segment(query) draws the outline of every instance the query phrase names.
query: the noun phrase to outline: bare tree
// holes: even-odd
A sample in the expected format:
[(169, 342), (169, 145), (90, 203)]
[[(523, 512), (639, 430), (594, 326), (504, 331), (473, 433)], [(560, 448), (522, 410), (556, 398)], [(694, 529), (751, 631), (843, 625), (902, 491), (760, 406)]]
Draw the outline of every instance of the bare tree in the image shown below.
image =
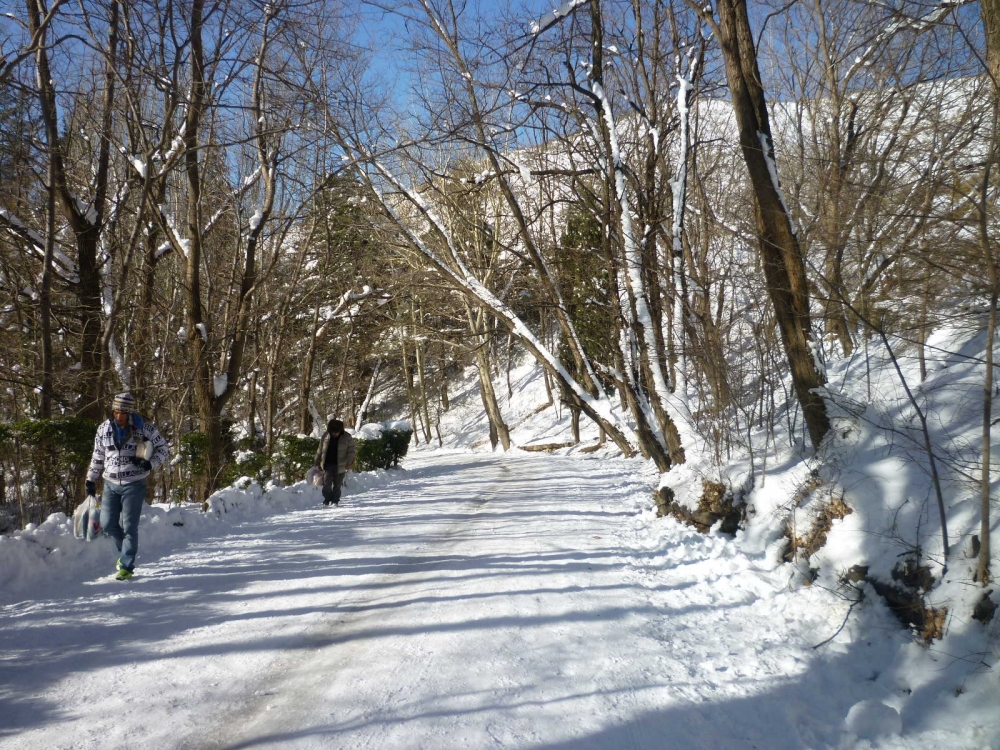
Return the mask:
[[(290, 173), (296, 163), (294, 155), (308, 150), (316, 129), (317, 104), (311, 81), (321, 56), (332, 51), (317, 44), (325, 28), (314, 23), (327, 6), (322, 3), (271, 3), (243, 17), (229, 4), (207, 6), (198, 0), (189, 6), (185, 21), (191, 37), (180, 41), (187, 55), (188, 89), (183, 101), (182, 139), (185, 206), (183, 224), (166, 217), (167, 234), (176, 254), (184, 259), (185, 331), (200, 429), (209, 439), (203, 494), (215, 488), (224, 455), (223, 411), (241, 389), (243, 365), (249, 339), (262, 253), (279, 253), (297, 209), (307, 199)], [(229, 99), (240, 96), (234, 82), (242, 85), (241, 118), (233, 118)], [(218, 188), (237, 200), (230, 206)], [(240, 29), (240, 36), (233, 34), (230, 25)], [(206, 48), (207, 34), (214, 35)]]
[[(479, 271), (463, 262), (453, 236), (437, 216), (432, 201), (414, 191), (413, 184), (432, 184), (440, 174), (449, 175), (452, 166), (436, 171), (416, 144), (380, 157), (377, 152), (380, 135), (364, 136), (358, 127), (347, 128), (359, 135), (344, 142), (355, 157), (372, 165), (364, 173), (384, 200), (386, 211), (412, 239), (412, 246), (477, 304), (504, 323), (537, 357), (573, 401), (628, 453), (638, 448), (663, 470), (685, 458), (675, 417), (687, 409), (672, 393), (666, 369), (666, 345), (662, 332), (665, 306), (658, 258), (664, 220), (670, 202), (669, 173), (663, 168), (667, 147), (654, 136), (658, 127), (669, 129), (671, 97), (656, 98), (656, 75), (638, 75), (635, 85), (653, 98), (642, 114), (650, 128), (643, 177), (634, 182), (625, 160), (634, 125), (623, 124), (604, 75), (603, 17), (600, 4), (572, 3), (565, 13), (543, 19), (525, 36), (494, 41), (466, 36), (459, 11), (419, 2), (400, 7), (412, 29), (423, 28), (425, 35), (416, 39), (435, 66), (436, 99), (428, 102), (427, 111), (447, 116), (429, 118), (426, 138), (455, 148), (455, 154), (478, 165), (476, 180), (491, 183), (504, 202), (507, 223), (494, 229), (501, 243), (520, 258), (559, 327), (561, 344), (573, 362), (574, 378), (502, 298), (483, 286)], [(614, 294), (620, 309), (616, 363), (601, 363), (600, 374), (582, 346), (550, 263), (559, 234), (546, 228), (562, 224), (546, 218), (561, 213), (571, 185), (589, 191), (609, 237), (601, 251), (612, 262)], [(613, 415), (601, 378), (617, 386), (637, 432)], [(575, 19), (580, 8), (590, 9), (579, 27), (542, 44), (541, 36), (565, 19)], [(485, 50), (506, 46), (510, 53), (487, 65), (471, 51), (477, 44)], [(650, 44), (669, 24), (666, 10), (651, 23)], [(547, 205), (545, 182), (562, 180), (566, 187)], [(582, 41), (591, 61), (580, 73), (573, 66)], [(516, 139), (529, 132), (541, 136), (535, 146), (520, 145)], [(405, 178), (404, 161), (422, 176)], [(642, 225), (637, 227), (633, 215), (637, 204)]]
[(821, 390), (825, 385), (825, 376), (821, 362), (821, 351), (813, 335), (809, 305), (809, 293), (804, 260), (779, 184), (769, 115), (746, 5), (742, 0), (721, 0), (718, 4), (718, 21), (708, 13), (704, 14), (721, 46), (738, 127), (740, 144), (752, 184), (760, 252), (768, 287), (789, 365), (793, 384), (814, 449), (818, 450), (830, 426)]
[[(64, 137), (59, 134), (60, 113), (57, 101), (56, 77), (50, 66), (48, 48), (38, 43), (35, 55), (40, 110), (49, 153), (51, 186), (64, 218), (76, 240), (76, 286), (79, 309), (81, 362), (82, 366), (80, 414), (96, 419), (103, 411), (101, 401), (102, 351), (100, 345), (101, 322), (100, 318), (101, 288), (99, 249), (109, 206), (108, 199), (117, 57), (119, 38), (119, 3), (111, 3), (107, 22), (106, 55), (96, 133), (97, 144), (90, 167), (93, 177), (87, 181), (88, 199), (80, 198), (74, 189), (74, 181), (85, 181), (83, 174), (75, 174), (69, 162), (69, 136)], [(44, 22), (51, 17), (41, 0), (26, 0), (28, 25), (33, 38), (42, 39), (45, 33)]]
[(995, 0), (980, 0), (981, 15), (986, 35), (987, 67), (992, 86), (993, 127), (988, 161), (984, 173), (981, 195), (980, 220), (982, 250), (989, 281), (989, 315), (986, 342), (986, 371), (984, 381), (983, 420), (983, 441), (980, 488), (981, 497), (980, 548), (976, 580), (985, 587), (990, 580), (991, 547), (990, 543), (991, 517), (990, 479), (993, 373), (994, 361), (993, 350), (997, 321), (998, 296), (1000, 296), (1000, 273), (994, 247), (995, 243), (990, 237), (987, 215), (991, 168), (1000, 156), (1000, 3)]

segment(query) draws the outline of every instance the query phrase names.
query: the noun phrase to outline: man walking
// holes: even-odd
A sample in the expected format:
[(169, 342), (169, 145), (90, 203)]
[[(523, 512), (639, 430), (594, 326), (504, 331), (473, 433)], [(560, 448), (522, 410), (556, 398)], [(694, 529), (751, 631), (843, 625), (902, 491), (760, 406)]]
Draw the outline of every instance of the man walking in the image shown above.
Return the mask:
[(138, 529), (141, 510), (147, 494), (147, 479), (151, 471), (168, 460), (168, 445), (154, 425), (146, 422), (135, 410), (134, 398), (128, 393), (115, 395), (112, 404), (112, 418), (102, 423), (97, 429), (91, 463), (87, 476), (86, 489), (88, 495), (96, 495), (96, 480), (103, 475), (103, 490), (100, 502), (102, 528), (114, 539), (119, 555), (117, 562), (117, 580), (127, 580), (132, 577), (138, 546)]
[(321, 441), (314, 463), (317, 469), (323, 469), (323, 505), (339, 505), (342, 484), (347, 471), (353, 468), (356, 451), (356, 444), (354, 438), (344, 431), (344, 424), (341, 420), (333, 419), (328, 424), (328, 428)]

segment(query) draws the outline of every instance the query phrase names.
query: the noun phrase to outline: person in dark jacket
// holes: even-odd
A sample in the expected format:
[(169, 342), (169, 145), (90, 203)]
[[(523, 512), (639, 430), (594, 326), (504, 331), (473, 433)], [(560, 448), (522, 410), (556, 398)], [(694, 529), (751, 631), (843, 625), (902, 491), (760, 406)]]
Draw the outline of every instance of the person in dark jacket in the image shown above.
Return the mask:
[(328, 428), (322, 439), (314, 461), (316, 469), (323, 471), (323, 484), (322, 491), (324, 505), (339, 505), (342, 484), (347, 472), (353, 468), (356, 452), (356, 444), (354, 438), (344, 430), (344, 424), (341, 420), (333, 419), (328, 424)]
[(140, 514), (147, 494), (147, 479), (150, 473), (168, 460), (168, 445), (154, 425), (143, 420), (135, 410), (135, 402), (130, 393), (123, 393), (115, 396), (112, 403), (112, 418), (105, 421), (97, 429), (91, 462), (86, 481), (86, 491), (89, 496), (96, 496), (96, 480), (103, 476), (103, 493), (99, 501), (101, 524), (106, 534), (113, 538), (119, 554), (116, 566), (118, 580), (127, 580), (132, 577), (138, 546), (138, 530)]

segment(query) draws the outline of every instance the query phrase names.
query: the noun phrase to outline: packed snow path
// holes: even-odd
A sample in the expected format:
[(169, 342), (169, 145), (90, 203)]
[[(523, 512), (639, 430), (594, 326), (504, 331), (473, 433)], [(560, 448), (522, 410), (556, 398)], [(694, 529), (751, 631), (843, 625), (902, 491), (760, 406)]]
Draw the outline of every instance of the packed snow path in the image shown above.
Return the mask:
[[(0, 747), (5, 748), (532, 748), (798, 748), (842, 745), (844, 716), (855, 701), (871, 697), (882, 649), (847, 639), (817, 652), (810, 647), (836, 630), (844, 611), (821, 592), (783, 593), (772, 572), (743, 556), (724, 537), (702, 536), (666, 520), (667, 538), (648, 536), (649, 520), (636, 515), (649, 502), (650, 480), (641, 463), (546, 456), (433, 453), (415, 455), (387, 488), (346, 496), (342, 507), (297, 511), (242, 525), (154, 560), (141, 560), (136, 579), (123, 585), (109, 576), (84, 584), (76, 597), (42, 598), (3, 607), (0, 634)], [(920, 716), (903, 719), (919, 731)]]

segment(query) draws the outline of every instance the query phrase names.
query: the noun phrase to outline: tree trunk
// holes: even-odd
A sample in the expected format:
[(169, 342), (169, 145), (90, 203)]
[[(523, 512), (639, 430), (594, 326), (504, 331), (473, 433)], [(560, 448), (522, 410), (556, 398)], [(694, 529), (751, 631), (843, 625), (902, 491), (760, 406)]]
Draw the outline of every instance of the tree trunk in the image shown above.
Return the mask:
[(351, 348), (354, 328), (354, 320), (352, 315), (347, 334), (347, 339), (342, 358), (340, 370), (337, 381), (337, 385), (335, 393), (334, 410), (334, 414), (340, 414), (343, 407), (341, 400), (344, 389), (348, 364), (348, 354)]
[[(844, 247), (840, 246), (832, 255), (827, 270), (828, 281), (827, 286), (829, 288), (828, 299), (825, 304), (826, 324), (827, 331), (835, 335), (841, 346), (842, 351), (845, 357), (850, 357), (854, 350), (854, 345), (847, 319), (847, 309), (843, 301), (847, 296), (843, 280), (843, 259)], [(835, 220), (840, 221), (842, 217), (835, 213)]]
[(406, 331), (404, 326), (402, 331), (402, 335), (400, 341), (402, 366), (403, 368), (404, 382), (407, 392), (410, 414), (411, 424), (415, 445), (420, 445), (420, 426), (418, 422), (419, 413), (416, 408), (415, 403), (415, 398), (413, 386), (413, 376), (408, 359), (408, 354), (406, 346)]
[(976, 580), (985, 587), (990, 581), (990, 481), (993, 369), (994, 364), (993, 345), (996, 330), (998, 297), (1000, 293), (1000, 274), (988, 232), (987, 201), (990, 169), (994, 161), (1000, 154), (1000, 0), (979, 0), (986, 40), (986, 60), (992, 84), (993, 124), (992, 131), (991, 156), (984, 174), (980, 212), (981, 242), (990, 282), (990, 308), (986, 347), (986, 370), (984, 382), (983, 423), (983, 448), (981, 478), (981, 524), (980, 535), (981, 543)]
[(206, 500), (214, 484), (214, 478), (220, 468), (218, 461), (221, 456), (216, 441), (212, 439), (215, 428), (214, 390), (208, 359), (208, 334), (203, 317), (201, 293), (202, 239), (200, 153), (199, 132), (201, 117), (206, 104), (208, 89), (204, 74), (203, 29), (204, 0), (193, 0), (190, 11), (190, 54), (191, 96), (186, 112), (184, 134), (184, 165), (187, 188), (186, 236), (188, 243), (184, 268), (186, 303), (185, 319), (187, 330), (187, 340), (192, 372), (192, 388), (199, 417), (199, 428), (209, 441), (204, 472), (195, 482), (199, 500)]
[(51, 318), (52, 288), (52, 266), (55, 243), (55, 220), (56, 204), (54, 190), (50, 187), (54, 184), (55, 168), (52, 157), (52, 151), (57, 145), (49, 143), (48, 171), (50, 188), (47, 193), (45, 251), (39, 299), (39, 306), (42, 352), (42, 378), (40, 408), (39, 412), (42, 419), (50, 419), (52, 411), (53, 372), (52, 355)]
[(309, 403), (311, 396), (311, 383), (319, 336), (319, 314), (322, 303), (318, 302), (314, 311), (311, 337), (302, 371), (302, 379), (300, 387), (300, 414), (299, 422), (300, 432), (304, 434), (310, 434), (314, 431), (311, 426), (312, 419), (309, 409)]
[[(417, 383), (419, 395), (419, 403), (422, 414), (425, 443), (430, 443), (432, 436), (432, 427), (430, 421), (428, 402), (428, 393), (425, 381), (425, 370), (423, 344), (421, 340), (414, 339), (414, 346)], [(418, 322), (422, 322), (422, 311), (418, 312), (415, 308), (411, 306), (411, 318), (415, 329)]]
[(248, 387), (248, 407), (247, 434), (252, 444), (256, 437), (257, 432), (256, 427), (257, 395), (257, 390), (258, 370), (254, 369), (251, 374)]
[[(144, 258), (140, 277), (139, 308), (132, 335), (132, 344), (136, 351), (140, 352), (133, 375), (133, 393), (140, 403), (146, 403), (151, 394), (150, 389), (154, 377), (149, 371), (152, 362), (153, 342), (153, 309), (155, 289), (156, 271), (160, 257), (157, 252), (161, 236), (160, 229), (154, 220), (148, 223), (144, 238)], [(153, 197), (154, 205), (162, 205), (165, 200), (165, 181), (161, 181), (157, 187)]]
[(488, 419), (491, 445), (495, 449), (499, 442), (504, 451), (508, 451), (511, 445), (508, 428), (503, 419), (490, 375), (490, 359), (484, 348), (478, 348), (476, 355), (480, 384), (480, 394)]
[(983, 586), (988, 585), (991, 579), (990, 569), (991, 557), (991, 508), (990, 485), (991, 442), (993, 372), (994, 363), (993, 346), (997, 322), (998, 288), (996, 269), (993, 263), (993, 280), (994, 284), (990, 302), (989, 318), (986, 341), (986, 354), (985, 358), (986, 372), (984, 382), (983, 417), (982, 437), (983, 441), (980, 487), (981, 503), (980, 552), (978, 562), (976, 580)]
[[(284, 337), (281, 332), (269, 346), (273, 345), (265, 376), (264, 412), (264, 426), (265, 454), (271, 456), (274, 448), (276, 407), (278, 384), (278, 367), (284, 363), (283, 345)], [(278, 321), (279, 329), (283, 331), (283, 321)]]
[(355, 424), (355, 430), (360, 430), (367, 416), (366, 413), (376, 392), (378, 379), (383, 359), (379, 357), (374, 368), (366, 394), (365, 398), (359, 408)]
[(830, 426), (824, 399), (818, 391), (825, 386), (825, 376), (818, 362), (820, 352), (811, 327), (808, 291), (804, 260), (779, 188), (768, 114), (745, 0), (720, 0), (718, 32), (740, 137), (740, 143), (753, 189), (759, 244), (766, 281), (785, 349), (794, 388), (814, 449), (818, 449)]
[(489, 340), (485, 321), (486, 313), (481, 310), (474, 310), (470, 304), (466, 303), (468, 321), (476, 346), (476, 358), (480, 384), (480, 395), (488, 418), (491, 444), (494, 449), (500, 443), (505, 452), (511, 448), (509, 429), (503, 419), (491, 378), (492, 366), (490, 358)]
[(930, 284), (931, 274), (929, 265), (925, 270), (924, 284), (921, 297), (917, 336), (918, 360), (921, 383), (925, 382), (927, 377), (926, 348), (926, 343), (929, 333), (928, 321), (931, 291)]
[(648, 244), (655, 241), (658, 232), (648, 226), (638, 233), (633, 227), (631, 200), (627, 189), (628, 177), (611, 104), (604, 89), (603, 64), (604, 45), (601, 0), (590, 0), (592, 64), (589, 73), (597, 129), (601, 135), (606, 165), (603, 189), (607, 227), (615, 227), (618, 236), (614, 253), (610, 252), (611, 230), (603, 232), (607, 255), (616, 259), (615, 271), (620, 277), (620, 311), (626, 336), (622, 347), (625, 364), (622, 371), (629, 393), (628, 400), (638, 427), (637, 433), (644, 453), (665, 473), (674, 463), (684, 463), (685, 457), (678, 430), (665, 406), (669, 393), (669, 379), (662, 339), (658, 342), (655, 329), (662, 325), (661, 318), (656, 317), (648, 284), (650, 256), (655, 257), (655, 249)]
[[(109, 20), (108, 61), (105, 67), (103, 104), (96, 163), (93, 167), (95, 182), (95, 192), (89, 207), (72, 194), (59, 131), (60, 115), (58, 110), (54, 83), (49, 65), (46, 44), (39, 44), (36, 53), (36, 70), (41, 113), (49, 150), (52, 180), (47, 188), (54, 193), (76, 239), (79, 282), (76, 286), (81, 337), (80, 416), (98, 420), (104, 412), (101, 402), (100, 293), (101, 285), (97, 252), (105, 214), (109, 169), (112, 120), (111, 115), (116, 80), (114, 66), (118, 37), (119, 3), (113, 3)], [(29, 29), (34, 36), (42, 32), (40, 7), (36, 0), (26, 0)]]

